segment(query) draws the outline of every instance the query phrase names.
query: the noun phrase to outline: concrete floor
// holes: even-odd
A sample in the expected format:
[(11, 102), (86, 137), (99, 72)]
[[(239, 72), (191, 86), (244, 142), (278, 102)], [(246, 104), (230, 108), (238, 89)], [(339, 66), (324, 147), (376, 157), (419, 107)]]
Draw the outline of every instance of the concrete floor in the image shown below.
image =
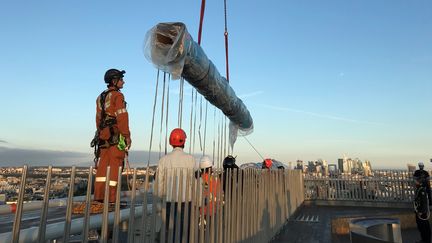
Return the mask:
[[(332, 219), (343, 217), (385, 217), (393, 214), (406, 213), (411, 213), (412, 209), (373, 208), (367, 207), (352, 207), (330, 206), (316, 206), (312, 205), (301, 207), (286, 224), (281, 231), (271, 242), (275, 243), (279, 242), (296, 243), (350, 243), (350, 238), (348, 234), (344, 235), (332, 235), (331, 224)], [(420, 238), (416, 228), (412, 228), (402, 230), (402, 238), (404, 243), (413, 243)]]

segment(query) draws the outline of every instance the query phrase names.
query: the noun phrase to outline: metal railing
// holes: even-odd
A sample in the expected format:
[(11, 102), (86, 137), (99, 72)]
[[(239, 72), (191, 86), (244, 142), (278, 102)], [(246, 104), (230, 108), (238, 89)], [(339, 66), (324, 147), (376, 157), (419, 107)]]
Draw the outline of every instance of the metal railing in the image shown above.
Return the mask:
[(378, 202), (412, 202), (414, 194), (414, 182), (412, 176), (412, 174), (407, 171), (374, 171), (373, 176), (347, 175), (340, 175), (337, 177), (328, 177), (304, 175), (305, 193), (305, 200), (349, 201)]
[[(88, 242), (90, 230), (98, 232), (100, 242), (156, 242), (238, 242), (242, 241), (253, 242), (268, 242), (279, 231), (286, 221), (303, 202), (305, 193), (301, 171), (293, 170), (283, 170), (273, 171), (252, 169), (227, 171), (215, 170), (207, 183), (197, 173), (189, 170), (179, 169), (158, 172), (155, 180), (151, 182), (150, 175), (146, 172), (144, 187), (137, 191), (137, 170), (133, 169), (131, 181), (132, 188), (126, 199), (121, 197), (121, 179), (118, 180), (116, 205), (111, 213), (107, 203), (104, 204), (103, 213), (91, 215), (90, 211), (93, 168), (89, 167), (87, 191), (84, 202), (86, 206), (82, 215), (71, 216), (75, 199), (73, 190), (69, 190), (65, 211), (60, 222), (47, 224), (49, 200), (46, 193), (44, 202), (40, 209), (40, 224), (36, 227), (22, 229), (21, 224), (25, 209), (23, 201), (28, 168), (24, 165), (12, 233), (0, 233), (0, 242), (44, 242), (60, 239), (64, 242), (69, 242), (72, 238), (84, 242)], [(46, 192), (49, 191), (52, 174), (50, 165), (47, 174)], [(71, 169), (70, 188), (74, 188), (75, 167)], [(120, 209), (120, 200), (128, 200), (128, 208)], [(110, 189), (106, 184), (105, 193)]]

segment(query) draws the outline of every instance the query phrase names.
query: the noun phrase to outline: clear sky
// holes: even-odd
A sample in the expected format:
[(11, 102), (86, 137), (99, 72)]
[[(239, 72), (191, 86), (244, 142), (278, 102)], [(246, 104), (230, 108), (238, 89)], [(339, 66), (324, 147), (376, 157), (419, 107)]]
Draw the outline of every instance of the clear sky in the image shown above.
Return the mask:
[[(406, 163), (428, 162), (432, 155), (432, 2), (428, 0), (404, 1), (395, 0), (333, 1), (235, 1), (227, 0), (231, 85), (247, 106), (254, 120), (255, 131), (247, 138), (263, 156), (287, 162), (299, 159), (306, 161), (322, 158), (333, 164), (344, 154), (350, 157), (371, 160), (373, 167), (390, 168), (406, 168)], [(196, 41), (201, 0), (165, 1), (3, 1), (0, 17), (0, 75), (2, 108), (0, 114), (0, 165), (29, 163), (34, 164), (84, 164), (91, 160), (92, 154), (89, 143), (94, 133), (95, 99), (104, 88), (103, 75), (108, 68), (126, 69), (124, 93), (127, 101), (133, 142), (130, 160), (138, 166), (147, 161), (145, 153), (149, 148), (153, 104), (157, 70), (144, 58), (143, 45), (145, 33), (159, 22), (183, 21)], [(225, 74), (223, 1), (207, 1), (203, 30), (202, 47), (221, 73)], [(235, 145), (234, 152), (240, 163), (261, 161), (260, 157), (241, 136)], [(179, 81), (170, 81), (170, 130), (177, 125), (178, 90)], [(211, 153), (214, 134), (218, 123), (214, 124), (214, 107), (208, 109), (208, 132), (206, 153)], [(160, 132), (160, 95), (155, 124), (152, 151), (159, 154), (159, 142), (166, 134)], [(184, 129), (189, 132), (191, 101), (191, 87), (186, 85), (183, 119)], [(201, 153), (196, 137), (195, 153)]]

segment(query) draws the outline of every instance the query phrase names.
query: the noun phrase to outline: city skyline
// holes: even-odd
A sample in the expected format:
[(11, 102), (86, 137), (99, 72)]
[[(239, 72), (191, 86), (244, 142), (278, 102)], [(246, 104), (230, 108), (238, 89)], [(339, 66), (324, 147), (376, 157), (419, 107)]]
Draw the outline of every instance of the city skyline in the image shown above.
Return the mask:
[[(279, 0), (269, 4), (264, 1), (255, 1), (248, 4), (227, 1), (229, 41), (230, 84), (249, 109), (254, 120), (254, 132), (247, 137), (260, 154), (255, 152), (244, 138), (238, 137), (233, 153), (241, 163), (256, 162), (268, 157), (287, 163), (300, 159), (306, 161), (322, 158), (335, 163), (343, 154), (371, 161), (376, 168), (406, 168), (407, 163), (425, 162), (427, 168), (431, 167), (429, 160), (432, 156), (431, 126), (432, 82), (432, 30), (431, 1), (408, 3), (403, 1), (321, 2), (288, 2)], [(0, 82), (4, 91), (2, 97), (6, 102), (1, 116), (0, 137), (0, 166), (7, 163), (25, 161), (29, 163), (91, 163), (93, 150), (88, 146), (95, 130), (95, 99), (104, 90), (103, 75), (108, 68), (126, 69), (124, 92), (128, 106), (132, 136), (131, 162), (146, 163), (150, 146), (152, 111), (157, 71), (143, 56), (143, 43), (146, 32), (159, 22), (181, 21), (185, 23), (193, 39), (197, 40), (200, 6), (199, 2), (189, 1), (130, 2), (119, 6), (100, 1), (88, 3), (56, 2), (50, 0), (42, 3), (7, 2), (3, 7), (9, 10), (0, 16), (0, 25), (3, 34), (0, 43), (1, 64), (3, 71)], [(220, 152), (216, 145), (218, 126), (224, 118), (209, 105), (206, 144), (206, 151), (201, 151), (198, 130), (204, 135), (204, 113), (198, 113), (195, 133), (190, 134), (190, 110), (205, 110), (205, 103), (192, 105), (191, 87), (186, 82), (184, 92), (183, 127), (188, 134), (186, 152), (211, 154)], [(206, 4), (202, 41), (203, 50), (224, 76), (225, 69), (223, 2), (210, 2)], [(179, 80), (172, 80), (170, 84), (169, 130), (178, 126)], [(161, 108), (159, 95), (155, 118), (152, 152), (159, 154), (159, 147), (164, 151), (165, 129), (161, 129)], [(161, 78), (158, 90), (161, 94)]]

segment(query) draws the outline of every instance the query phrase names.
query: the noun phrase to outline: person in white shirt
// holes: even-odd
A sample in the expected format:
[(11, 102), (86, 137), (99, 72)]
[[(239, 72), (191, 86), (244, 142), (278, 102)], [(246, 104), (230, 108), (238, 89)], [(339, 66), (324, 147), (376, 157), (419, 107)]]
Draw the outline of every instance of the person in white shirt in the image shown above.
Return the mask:
[[(183, 220), (185, 212), (185, 208), (188, 207), (189, 216), (187, 223), (190, 219), (191, 205), (191, 187), (186, 185), (186, 179), (188, 175), (191, 179), (194, 173), (198, 168), (195, 159), (192, 155), (188, 154), (183, 151), (186, 140), (186, 133), (180, 128), (176, 128), (170, 133), (169, 144), (173, 147), (173, 151), (159, 159), (156, 177), (156, 183), (158, 183), (158, 196), (166, 200), (166, 234), (168, 237), (168, 226), (169, 224), (171, 207), (174, 206), (174, 214), (173, 219), (174, 225), (173, 242), (178, 242), (182, 240), (183, 224)], [(178, 203), (181, 203), (181, 212), (180, 239), (176, 240), (175, 236), (176, 229), (175, 224), (177, 216), (177, 207)], [(190, 197), (186, 198), (186, 190), (189, 190), (188, 196)], [(173, 193), (174, 188), (177, 190)], [(180, 190), (183, 192), (180, 194)]]

